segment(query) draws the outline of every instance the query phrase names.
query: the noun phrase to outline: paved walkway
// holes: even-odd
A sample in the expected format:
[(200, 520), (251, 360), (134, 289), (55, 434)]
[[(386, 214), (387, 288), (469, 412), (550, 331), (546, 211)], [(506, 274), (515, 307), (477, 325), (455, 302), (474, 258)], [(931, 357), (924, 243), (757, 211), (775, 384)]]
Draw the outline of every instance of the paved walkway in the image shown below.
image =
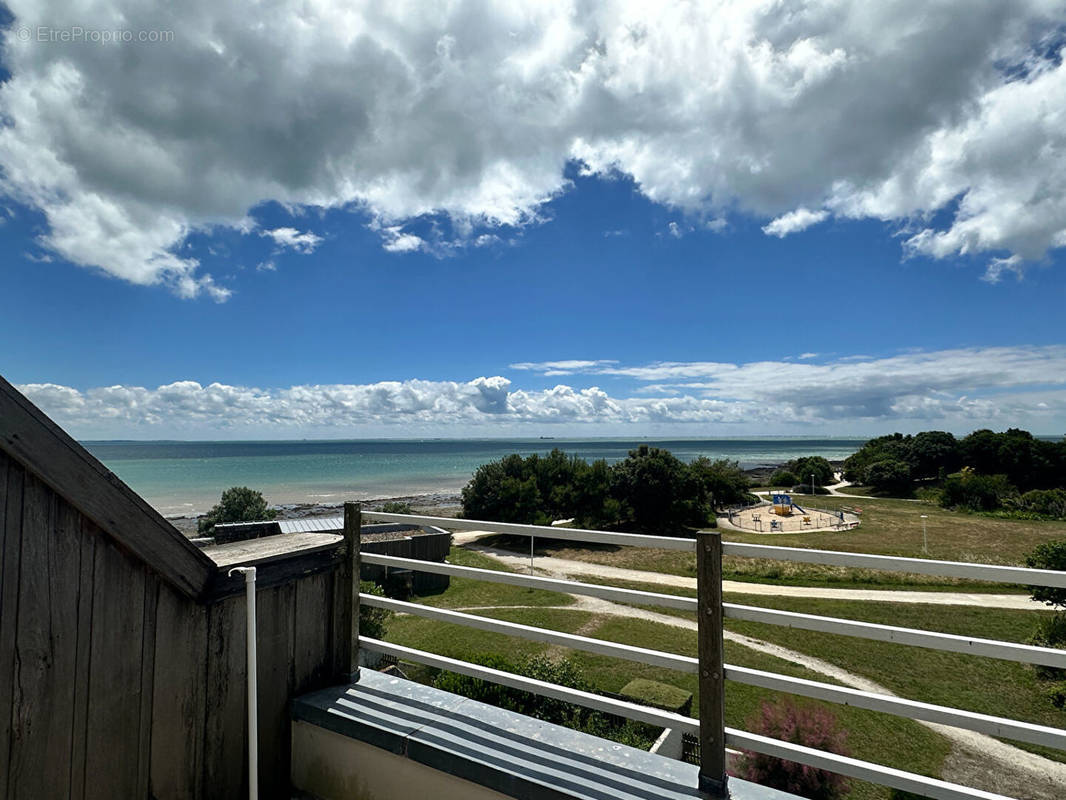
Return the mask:
[[(1046, 606), (1031, 599), (1028, 595), (1007, 594), (893, 590), (842, 589), (821, 587), (789, 586), (725, 580), (722, 591), (730, 593), (769, 596), (883, 602), (912, 603), (949, 606), (953, 605), (976, 606), (1012, 610), (1048, 610)], [(574, 560), (543, 556), (534, 558), (534, 569), (553, 577), (568, 578), (585, 575), (612, 580), (617, 580), (696, 589), (696, 578), (655, 572), (628, 569)], [(477, 537), (491, 535), (487, 532), (467, 532), (456, 536), (456, 544), (465, 544), (470, 549), (498, 559), (516, 570), (529, 569), (529, 557), (512, 552), (473, 544)]]

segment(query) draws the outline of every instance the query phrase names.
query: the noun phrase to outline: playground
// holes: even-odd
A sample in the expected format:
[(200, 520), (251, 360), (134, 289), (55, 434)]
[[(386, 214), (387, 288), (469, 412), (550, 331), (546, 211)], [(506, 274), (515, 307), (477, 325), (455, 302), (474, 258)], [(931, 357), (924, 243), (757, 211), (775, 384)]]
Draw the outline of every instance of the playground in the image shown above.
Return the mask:
[(861, 521), (861, 509), (856, 508), (831, 511), (801, 506), (794, 502), (790, 494), (772, 494), (771, 501), (742, 509), (731, 511), (717, 518), (718, 526), (723, 529), (732, 529), (747, 532), (770, 534), (792, 534), (808, 532), (848, 530), (857, 527)]

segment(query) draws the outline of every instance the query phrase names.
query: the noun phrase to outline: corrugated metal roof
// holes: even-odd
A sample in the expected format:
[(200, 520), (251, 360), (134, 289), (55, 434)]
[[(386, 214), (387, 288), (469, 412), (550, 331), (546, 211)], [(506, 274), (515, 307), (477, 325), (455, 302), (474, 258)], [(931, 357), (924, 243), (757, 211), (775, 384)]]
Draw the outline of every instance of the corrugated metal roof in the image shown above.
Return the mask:
[(344, 519), (341, 515), (337, 517), (304, 519), (280, 520), (276, 523), (282, 533), (305, 533), (338, 532), (344, 531)]

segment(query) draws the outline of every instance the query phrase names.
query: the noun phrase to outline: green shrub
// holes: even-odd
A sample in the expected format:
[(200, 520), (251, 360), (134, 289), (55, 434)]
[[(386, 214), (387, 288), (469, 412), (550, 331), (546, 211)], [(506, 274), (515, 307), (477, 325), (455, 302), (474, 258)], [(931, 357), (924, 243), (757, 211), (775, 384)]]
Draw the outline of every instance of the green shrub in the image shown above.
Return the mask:
[[(1066, 540), (1055, 540), (1042, 543), (1026, 556), (1025, 565), (1030, 568), (1061, 571), (1066, 570)], [(1061, 609), (1066, 609), (1066, 589), (1050, 587), (1029, 586), (1033, 599)], [(1066, 642), (1066, 634), (1062, 640)]]
[(967, 509), (975, 511), (990, 511), (998, 509), (1007, 501), (1017, 495), (1017, 491), (1004, 474), (987, 475), (981, 474), (965, 468), (959, 473), (948, 476), (941, 487), (940, 503), (942, 507), (954, 509)]
[[(542, 696), (463, 675), (442, 671), (433, 683), (436, 688), (548, 722), (561, 725), (643, 749), (649, 749), (659, 734), (657, 728), (588, 709), (568, 702)], [(568, 658), (555, 660), (539, 655), (529, 656), (515, 663), (495, 653), (472, 658), (471, 662), (502, 671), (509, 672), (587, 692), (595, 691), (578, 666)]]
[(769, 482), (771, 486), (780, 487), (790, 487), (800, 482), (795, 473), (787, 469), (777, 469), (771, 476)]
[[(360, 604), (359, 625), (359, 635), (377, 639), (384, 639), (387, 631), (387, 623), (393, 614), (392, 610)], [(384, 590), (372, 581), (360, 581), (358, 591), (384, 597)]]
[(383, 503), (378, 510), (384, 513), (407, 514), (414, 514), (411, 502), (395, 501), (388, 501)]
[(1019, 511), (1043, 517), (1055, 519), (1066, 519), (1066, 489), (1049, 489), (1047, 490), (1032, 490), (1023, 494), (1012, 503), (1013, 507)]
[(210, 509), (207, 514), (197, 522), (197, 531), (202, 534), (210, 534), (217, 523), (248, 522), (274, 519), (277, 512), (269, 508), (261, 492), (245, 487), (232, 487), (222, 492), (220, 502)]

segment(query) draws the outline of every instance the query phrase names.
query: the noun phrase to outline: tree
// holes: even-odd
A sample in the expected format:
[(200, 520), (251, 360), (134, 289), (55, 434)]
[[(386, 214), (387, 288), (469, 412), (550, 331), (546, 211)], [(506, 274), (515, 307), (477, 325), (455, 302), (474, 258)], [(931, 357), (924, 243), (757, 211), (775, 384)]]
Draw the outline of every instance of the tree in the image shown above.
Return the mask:
[(750, 481), (737, 461), (725, 459), (712, 460), (701, 456), (690, 463), (688, 468), (697, 490), (696, 504), (709, 508), (743, 504), (749, 502)]
[[(376, 639), (384, 639), (387, 628), (387, 623), (393, 614), (391, 610), (365, 604), (360, 604), (359, 635)], [(385, 593), (382, 588), (372, 581), (359, 581), (359, 592), (384, 597)]]
[(915, 435), (911, 440), (906, 460), (911, 477), (918, 479), (925, 478), (934, 478), (957, 471), (961, 465), (961, 451), (959, 443), (951, 433), (942, 431), (925, 431)]
[[(846, 731), (840, 729), (837, 719), (831, 711), (817, 706), (800, 706), (787, 699), (771, 703), (763, 700), (759, 713), (746, 721), (746, 729), (760, 735), (846, 756)], [(814, 800), (836, 800), (847, 795), (851, 783), (842, 775), (750, 751), (743, 751), (733, 764), (737, 777)]]
[(612, 469), (611, 493), (622, 505), (623, 525), (634, 530), (647, 533), (677, 533), (682, 527), (706, 524), (709, 508), (699, 503), (695, 483), (687, 466), (667, 450), (641, 445)]
[(875, 492), (892, 495), (905, 495), (911, 493), (911, 473), (907, 463), (896, 459), (882, 459), (869, 465), (866, 471), (866, 482)]
[(796, 483), (810, 485), (813, 477), (814, 486), (825, 486), (833, 481), (833, 470), (831, 464), (822, 456), (809, 456), (790, 461), (787, 465), (788, 470), (798, 477)]
[(197, 529), (200, 534), (210, 534), (216, 524), (236, 522), (248, 522), (274, 519), (277, 512), (269, 508), (261, 492), (247, 487), (232, 487), (222, 492), (220, 502), (213, 507), (198, 521)]

